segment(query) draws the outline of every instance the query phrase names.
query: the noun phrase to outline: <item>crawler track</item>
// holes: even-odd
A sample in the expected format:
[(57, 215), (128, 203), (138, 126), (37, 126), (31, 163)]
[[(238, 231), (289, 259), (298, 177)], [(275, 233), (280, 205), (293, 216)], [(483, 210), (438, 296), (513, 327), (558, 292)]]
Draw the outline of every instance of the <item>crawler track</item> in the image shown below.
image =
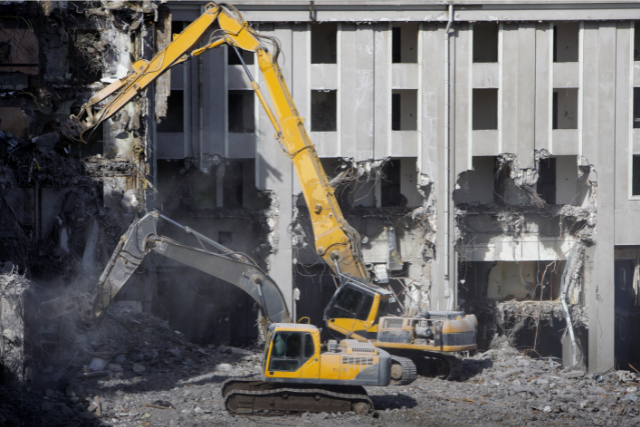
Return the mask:
[(354, 412), (361, 415), (367, 414), (373, 410), (373, 403), (362, 386), (335, 386), (268, 383), (260, 380), (230, 379), (223, 384), (222, 393), (227, 411), (234, 414), (277, 415), (287, 413), (310, 412)]
[(417, 377), (417, 370), (416, 365), (411, 359), (404, 357), (396, 356), (392, 356), (392, 360), (391, 377), (393, 385), (406, 385), (412, 383)]
[(462, 373), (462, 363), (460, 359), (455, 356), (451, 355), (432, 352), (425, 352), (420, 360), (415, 360), (421, 367), (423, 371), (426, 364), (429, 371), (431, 371), (431, 376), (436, 376), (442, 380), (455, 381), (461, 377)]

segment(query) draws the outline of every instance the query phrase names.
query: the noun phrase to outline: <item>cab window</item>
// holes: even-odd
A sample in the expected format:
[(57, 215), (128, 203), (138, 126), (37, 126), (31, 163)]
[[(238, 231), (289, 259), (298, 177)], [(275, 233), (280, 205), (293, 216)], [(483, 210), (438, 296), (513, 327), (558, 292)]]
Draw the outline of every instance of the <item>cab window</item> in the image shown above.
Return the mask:
[(389, 308), (389, 298), (387, 297), (381, 297), (380, 300), (378, 309), (375, 321), (374, 323), (379, 323), (379, 318), (388, 314)]
[(271, 371), (287, 371), (292, 372), (297, 370), (309, 359), (315, 354), (315, 348), (311, 334), (303, 332), (277, 332), (273, 339), (269, 369)]
[(329, 317), (332, 318), (351, 318), (361, 320), (367, 320), (374, 298), (373, 296), (358, 289), (350, 286), (345, 286), (340, 292), (337, 297), (334, 305), (330, 312)]

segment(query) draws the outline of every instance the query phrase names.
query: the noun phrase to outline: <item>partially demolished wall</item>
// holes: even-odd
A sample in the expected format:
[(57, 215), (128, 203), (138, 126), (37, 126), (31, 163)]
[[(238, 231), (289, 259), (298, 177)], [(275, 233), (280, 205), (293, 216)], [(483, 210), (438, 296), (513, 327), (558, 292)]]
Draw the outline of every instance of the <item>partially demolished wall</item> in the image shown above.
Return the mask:
[[(362, 256), (377, 283), (394, 291), (398, 297), (397, 312), (412, 316), (430, 307), (431, 272), (429, 263), (434, 259), (435, 223), (435, 204), (431, 190), (432, 181), (425, 175), (414, 169), (402, 171), (413, 175), (411, 179), (401, 184), (390, 169), (399, 166), (400, 160), (388, 158), (359, 161), (349, 158), (323, 159), (323, 165), (333, 187), (342, 211), (349, 224), (356, 229), (362, 238)], [(303, 197), (300, 193), (296, 199), (293, 222), (291, 227), (296, 290), (294, 295), (298, 302), (298, 312), (310, 315), (312, 322), (322, 322), (322, 311), (333, 294), (338, 280), (316, 252), (309, 212)]]
[[(584, 309), (584, 248), (595, 244), (596, 218), (596, 176), (594, 168), (585, 159), (574, 156), (556, 159), (545, 150), (534, 152), (534, 163), (527, 167), (520, 166), (514, 154), (503, 154), (494, 158), (493, 170), (484, 165), (487, 176), (483, 183), (493, 190), (484, 197), (476, 195), (476, 200), (471, 200), (470, 191), (483, 166), (478, 163), (478, 170), (463, 172), (459, 177), (454, 195), (457, 236), (456, 242), (459, 258), (459, 299), (461, 306), (478, 317), (480, 323), (478, 340), (480, 348), (487, 348), (506, 339), (516, 346), (537, 355), (562, 357), (562, 343), (568, 336), (567, 313), (577, 336), (584, 337), (588, 324)], [(568, 304), (568, 311), (563, 309), (562, 299)], [(584, 338), (577, 344), (585, 346)]]
[[(70, 114), (77, 113), (81, 105), (109, 82), (131, 71), (131, 57), (141, 56), (145, 29), (144, 17), (154, 18), (156, 7), (152, 2), (2, 2), (3, 14), (0, 18), (0, 249), (0, 264), (6, 272), (1, 281), (3, 347), (0, 362), (12, 378), (23, 380), (28, 360), (24, 346), (32, 337), (21, 316), (26, 309), (23, 289), (33, 289), (30, 279), (37, 284), (38, 294), (56, 297), (73, 287), (77, 292), (91, 289), (121, 234), (145, 202), (146, 175), (144, 122), (139, 113), (120, 118), (112, 129), (123, 123), (115, 138), (115, 147), (107, 146), (100, 127), (82, 144), (65, 139), (62, 130)], [(131, 109), (142, 111), (135, 102)]]
[(143, 133), (140, 127), (139, 115), (126, 121), (125, 127), (132, 132), (131, 136), (123, 129), (115, 140), (120, 141), (136, 138), (137, 150), (110, 149), (104, 146), (101, 129), (96, 130), (84, 145), (67, 140), (61, 132), (69, 115), (76, 112), (81, 104), (110, 81), (130, 71), (130, 55), (138, 55), (135, 44), (139, 44), (142, 16), (155, 10), (154, 4), (114, 2), (68, 3), (50, 2), (2, 5), (7, 12), (0, 22), (0, 38), (6, 49), (3, 59), (0, 107), (0, 194), (2, 205), (2, 237), (7, 240), (0, 253), (0, 261), (9, 261), (35, 276), (55, 277), (60, 274), (72, 274), (80, 267), (94, 267), (104, 257), (100, 249), (107, 251), (144, 201), (145, 174)]

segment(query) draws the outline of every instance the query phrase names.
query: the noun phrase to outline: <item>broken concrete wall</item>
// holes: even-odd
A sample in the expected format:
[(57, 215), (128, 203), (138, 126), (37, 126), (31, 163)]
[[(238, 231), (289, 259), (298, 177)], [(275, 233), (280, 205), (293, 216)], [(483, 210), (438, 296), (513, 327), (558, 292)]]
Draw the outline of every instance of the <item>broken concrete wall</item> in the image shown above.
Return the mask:
[[(561, 303), (563, 296), (569, 305), (572, 324), (576, 331), (586, 330), (587, 324), (583, 311), (585, 303), (583, 274), (584, 248), (593, 245), (596, 225), (595, 192), (596, 175), (586, 159), (575, 156), (550, 156), (546, 150), (534, 151), (532, 164), (523, 167), (513, 153), (473, 158), (474, 169), (459, 175), (454, 195), (459, 264), (459, 303), (467, 310), (476, 314), (479, 320), (479, 346), (485, 348), (505, 338), (518, 348), (534, 350), (541, 354), (562, 357), (562, 344), (565, 338), (566, 316)], [(565, 266), (571, 252), (576, 252), (571, 266)]]
[[(3, 15), (0, 19), (0, 169), (0, 263), (16, 274), (25, 275), (32, 280), (42, 297), (51, 298), (71, 290), (85, 292), (91, 290), (120, 236), (144, 202), (146, 178), (144, 131), (138, 113), (118, 121), (129, 139), (128, 150), (106, 148), (101, 128), (95, 130), (85, 144), (77, 144), (61, 135), (60, 128), (67, 119), (97, 91), (105, 87), (111, 75), (126, 75), (130, 70), (131, 56), (141, 56), (143, 16), (155, 10), (153, 4), (114, 2), (73, 3), (69, 2), (3, 2)], [(8, 329), (3, 342), (5, 354), (10, 360), (4, 364), (12, 376), (22, 381), (26, 377), (13, 362), (19, 355), (23, 369), (28, 358), (24, 345), (8, 350), (7, 345), (29, 341), (24, 327), (19, 325), (14, 332)], [(22, 296), (12, 292), (3, 294), (2, 320), (15, 319), (25, 310)], [(15, 356), (6, 353), (15, 349)]]
[[(1, 165), (2, 229), (3, 244), (0, 259), (18, 265), (21, 272), (29, 270), (34, 278), (43, 275), (50, 281), (57, 281), (57, 274), (71, 274), (84, 264), (94, 264), (103, 257), (130, 219), (130, 200), (125, 200), (127, 191), (134, 190), (139, 204), (142, 194), (137, 191), (144, 186), (144, 164), (138, 150), (136, 155), (110, 162), (103, 158), (103, 140), (100, 130), (96, 131), (85, 146), (71, 143), (58, 133), (61, 123), (105, 83), (93, 80), (98, 75), (111, 75), (114, 58), (123, 57), (130, 62), (129, 53), (137, 53), (116, 44), (114, 34), (125, 35), (127, 44), (135, 37), (135, 24), (139, 24), (144, 12), (153, 12), (153, 7), (136, 4), (125, 5), (119, 2), (76, 4), (47, 2), (3, 5), (7, 12), (2, 21), (2, 39), (6, 50), (2, 68), (0, 114)], [(18, 92), (12, 84), (13, 80), (22, 82)], [(135, 129), (135, 118), (127, 121), (127, 126)], [(123, 68), (118, 72), (126, 74), (131, 68)], [(97, 155), (82, 160), (88, 153)]]
[[(398, 313), (413, 315), (424, 309), (429, 309), (429, 292), (431, 284), (430, 262), (434, 255), (434, 209), (430, 190), (431, 182), (427, 176), (418, 173), (414, 159), (381, 159), (362, 161), (351, 159), (338, 158), (334, 159), (321, 159), (333, 187), (342, 211), (349, 224), (356, 229), (362, 238), (362, 256), (376, 282), (393, 290), (399, 296)], [(316, 253), (309, 213), (301, 193), (297, 198), (294, 220), (291, 228), (294, 250), (293, 261), (296, 273), (296, 287), (297, 311), (309, 316), (314, 320), (322, 321), (321, 313), (335, 290), (335, 279), (323, 260)], [(319, 275), (317, 280), (309, 277)]]

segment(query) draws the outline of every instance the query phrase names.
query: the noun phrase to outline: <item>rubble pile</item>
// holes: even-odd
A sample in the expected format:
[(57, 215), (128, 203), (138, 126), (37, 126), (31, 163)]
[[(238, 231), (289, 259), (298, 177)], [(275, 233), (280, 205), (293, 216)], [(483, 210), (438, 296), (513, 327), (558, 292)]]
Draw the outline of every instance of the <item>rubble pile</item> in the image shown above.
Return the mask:
[(51, 346), (52, 351), (44, 352), (50, 356), (39, 364), (44, 367), (42, 374), (50, 374), (46, 381), (72, 380), (78, 378), (102, 378), (107, 377), (115, 380), (128, 379), (143, 373), (162, 372), (170, 366), (180, 365), (187, 371), (201, 358), (207, 355), (206, 351), (187, 341), (182, 334), (171, 329), (166, 322), (152, 315), (139, 311), (139, 303), (125, 301), (112, 303), (105, 316), (89, 328), (69, 317), (63, 319), (58, 322), (51, 322), (40, 330), (42, 346)]
[[(180, 419), (176, 407), (189, 400), (191, 385), (213, 383), (217, 386), (230, 375), (237, 376), (252, 375), (259, 372), (261, 355), (255, 351), (234, 348), (223, 346), (202, 348), (186, 340), (182, 334), (171, 329), (166, 322), (148, 314), (140, 312), (129, 302), (116, 302), (111, 305), (103, 321), (92, 329), (80, 330), (68, 318), (59, 332), (65, 345), (64, 353), (69, 360), (59, 359), (50, 361), (51, 365), (44, 370), (51, 372), (57, 371), (54, 377), (60, 390), (48, 392), (57, 406), (69, 398), (74, 403), (68, 416), (77, 420), (100, 420), (111, 425), (119, 425), (121, 420), (128, 422), (141, 422), (153, 417), (153, 421), (164, 423), (161, 415), (167, 413), (174, 416), (174, 422)], [(217, 399), (217, 409), (222, 410), (219, 387), (215, 392), (206, 392), (207, 399)], [(211, 413), (211, 409), (195, 411), (203, 417)], [(194, 401), (198, 402), (199, 394), (194, 393)], [(55, 364), (66, 366), (59, 370)]]
[[(181, 348), (179, 339), (170, 341), (159, 360), (166, 359), (170, 363), (139, 360), (146, 370), (134, 370), (136, 352), (126, 353), (121, 377), (115, 374), (93, 377), (80, 374), (62, 389), (45, 391), (53, 409), (46, 413), (52, 416), (66, 410), (57, 408), (68, 407), (70, 420), (116, 426), (158, 425), (173, 426), (237, 425), (256, 426), (272, 422), (288, 425), (340, 426), (379, 425), (421, 426), (426, 425), (467, 426), (471, 423), (478, 426), (547, 425), (637, 425), (640, 376), (626, 371), (611, 372), (594, 376), (572, 368), (563, 368), (555, 359), (533, 359), (522, 354), (506, 343), (499, 347), (463, 360), (464, 374), (462, 382), (451, 382), (421, 377), (408, 386), (370, 387), (366, 388), (375, 405), (375, 412), (368, 416), (359, 416), (353, 413), (333, 414), (328, 413), (278, 416), (277, 420), (255, 416), (245, 417), (229, 415), (225, 410), (220, 392), (223, 382), (232, 377), (250, 377), (260, 373), (262, 355), (257, 350), (246, 350), (222, 346), (203, 349), (187, 344)], [(182, 357), (176, 357), (171, 349), (180, 351)], [(145, 320), (137, 314), (129, 320)]]
[(640, 410), (638, 406), (640, 375), (624, 371), (611, 372), (601, 375), (593, 375), (571, 368), (564, 368), (554, 359), (532, 359), (515, 350), (507, 342), (500, 347), (464, 360), (465, 380), (458, 382), (447, 382), (436, 379), (420, 378), (410, 385), (402, 387), (367, 388), (378, 412), (378, 418), (372, 417), (362, 418), (352, 414), (338, 416), (327, 414), (306, 414), (303, 419), (313, 425), (392, 425), (415, 426), (433, 425), (460, 426), (475, 425), (479, 426), (552, 425), (566, 426), (597, 425), (629, 426), (638, 424)]
[[(185, 426), (226, 425), (263, 425), (268, 418), (231, 416), (225, 411), (221, 393), (222, 383), (232, 377), (255, 377), (261, 373), (262, 355), (259, 348), (243, 349), (211, 345), (203, 347), (191, 343), (161, 320), (149, 314), (141, 313), (131, 302), (117, 302), (109, 309), (102, 322), (91, 328), (81, 329), (68, 317), (40, 335), (52, 338), (56, 330), (58, 343), (65, 350), (39, 360), (37, 366), (43, 369), (42, 378), (50, 377), (46, 383), (33, 384), (34, 390), (13, 391), (0, 387), (0, 425), (85, 425), (135, 426), (144, 425)], [(367, 387), (377, 411), (369, 416), (359, 416), (353, 413), (286, 415), (278, 418), (278, 422), (295, 425), (302, 423), (321, 426), (388, 425), (418, 426), (427, 425), (468, 426), (469, 422), (479, 426), (513, 425), (637, 425), (640, 375), (624, 371), (609, 372), (601, 375), (591, 375), (575, 368), (564, 368), (553, 358), (531, 359), (504, 341), (495, 348), (463, 359), (463, 377), (459, 383), (424, 377), (407, 386)]]

